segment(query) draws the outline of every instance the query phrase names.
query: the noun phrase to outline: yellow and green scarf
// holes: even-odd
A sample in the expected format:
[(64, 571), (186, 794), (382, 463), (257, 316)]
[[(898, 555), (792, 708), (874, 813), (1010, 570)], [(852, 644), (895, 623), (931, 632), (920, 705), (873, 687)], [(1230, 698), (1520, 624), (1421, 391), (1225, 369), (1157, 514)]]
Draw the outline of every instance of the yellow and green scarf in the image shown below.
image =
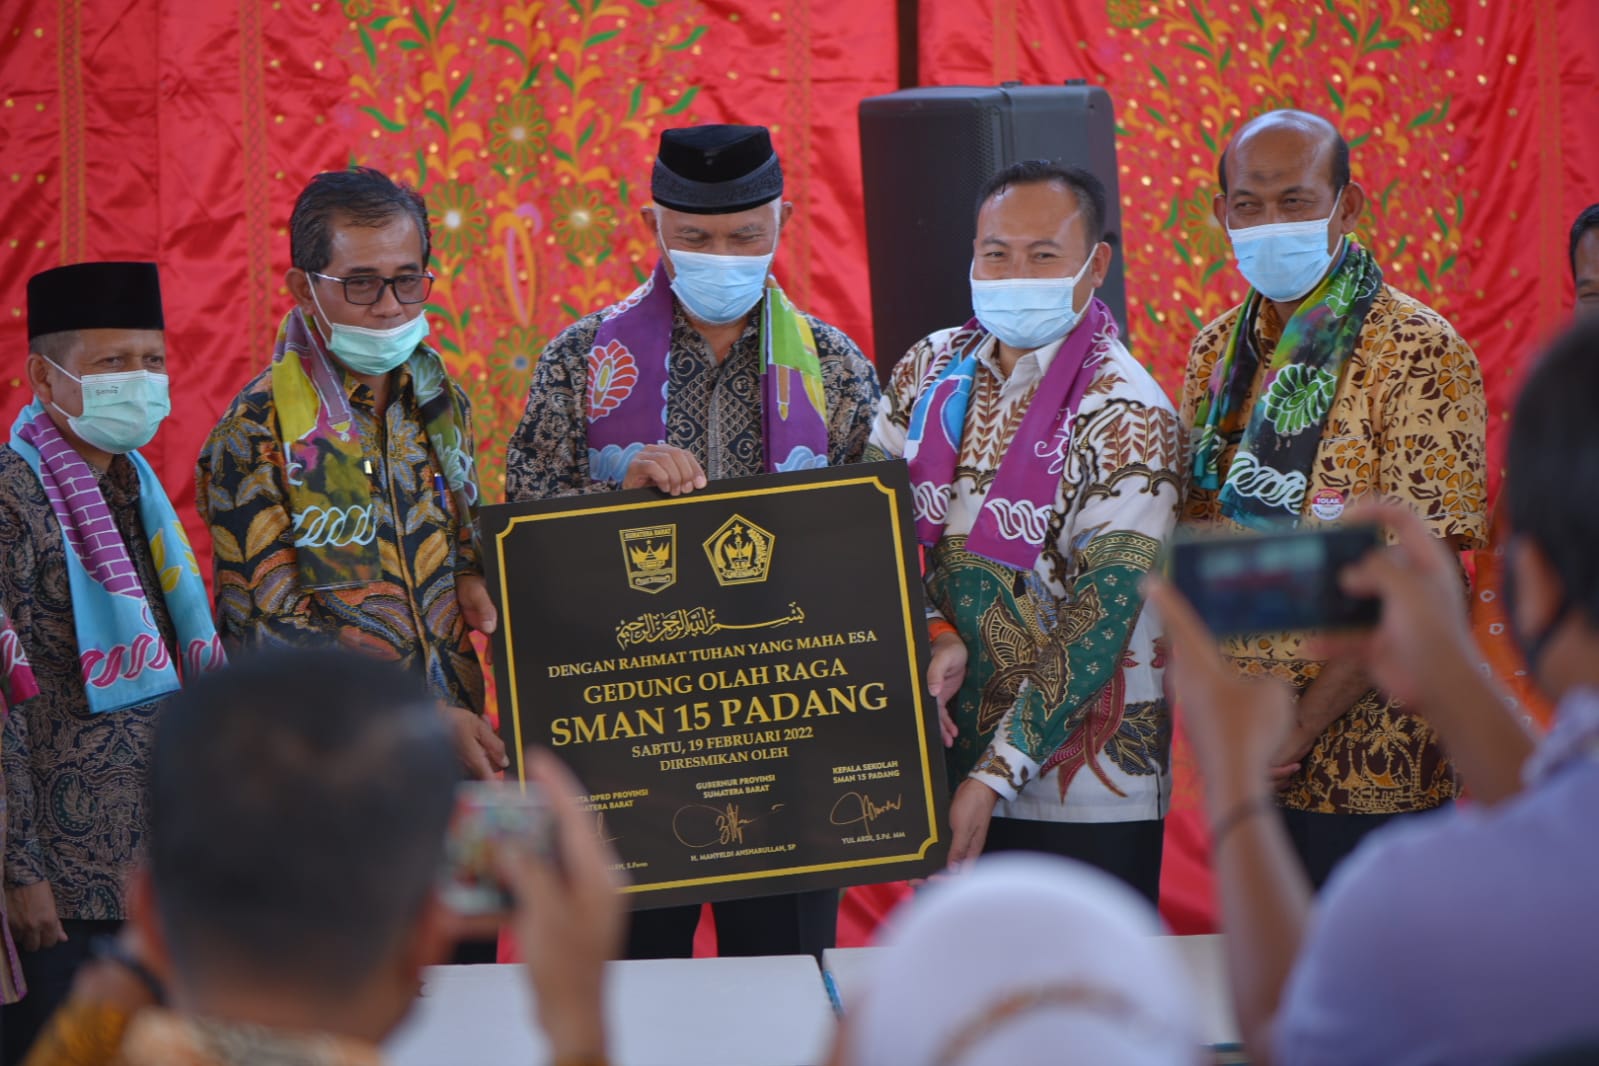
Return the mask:
[[(293, 534), (302, 585), (313, 590), (352, 587), (379, 581), (381, 569), (377, 540), (378, 514), (361, 438), (343, 382), (343, 374), (330, 357), (319, 332), (297, 307), (285, 317), (275, 344), (271, 379), (279, 436), (283, 446)], [(419, 345), (407, 362), (424, 429), (459, 513), (475, 524), (479, 494), (474, 463), (467, 445), (469, 430), (456, 404), (441, 357), (427, 345)]]
[(1365, 318), (1382, 287), (1382, 272), (1370, 254), (1347, 237), (1338, 263), (1303, 302), (1285, 327), (1273, 352), (1260, 397), (1255, 402), (1232, 463), (1224, 478), (1219, 466), (1223, 440), (1221, 428), (1245, 401), (1260, 364), (1253, 327), (1264, 297), (1251, 288), (1227, 346), (1213, 368), (1206, 394), (1196, 411), (1195, 444), (1191, 473), (1197, 488), (1219, 491), (1220, 514), (1254, 530), (1297, 525), (1321, 436), (1347, 361), (1354, 352)]

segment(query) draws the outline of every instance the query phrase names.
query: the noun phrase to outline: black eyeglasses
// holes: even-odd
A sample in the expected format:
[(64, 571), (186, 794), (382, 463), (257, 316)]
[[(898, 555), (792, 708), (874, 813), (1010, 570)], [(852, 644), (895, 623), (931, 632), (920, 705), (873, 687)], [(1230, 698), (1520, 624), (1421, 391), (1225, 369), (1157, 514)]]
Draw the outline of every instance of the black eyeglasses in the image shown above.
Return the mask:
[(392, 287), (397, 301), (402, 304), (414, 304), (423, 302), (428, 298), (435, 277), (431, 273), (413, 274), (401, 274), (387, 279), (374, 275), (364, 275), (352, 277), (336, 277), (308, 270), (312, 276), (325, 280), (342, 283), (345, 300), (352, 305), (374, 305), (382, 299), (385, 287)]

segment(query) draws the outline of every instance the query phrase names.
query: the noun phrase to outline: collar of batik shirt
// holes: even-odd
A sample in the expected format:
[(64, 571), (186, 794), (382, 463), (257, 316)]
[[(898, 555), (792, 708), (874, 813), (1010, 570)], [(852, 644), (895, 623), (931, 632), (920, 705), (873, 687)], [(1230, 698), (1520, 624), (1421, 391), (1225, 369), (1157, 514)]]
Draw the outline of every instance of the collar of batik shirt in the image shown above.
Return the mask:
[(998, 362), (998, 340), (991, 333), (984, 340), (975, 354), (978, 362), (1002, 383), (1001, 395), (1006, 396), (1018, 390), (1030, 387), (1042, 379), (1065, 342), (1065, 337), (1022, 355), (1017, 361), (1008, 377), (1003, 373)]

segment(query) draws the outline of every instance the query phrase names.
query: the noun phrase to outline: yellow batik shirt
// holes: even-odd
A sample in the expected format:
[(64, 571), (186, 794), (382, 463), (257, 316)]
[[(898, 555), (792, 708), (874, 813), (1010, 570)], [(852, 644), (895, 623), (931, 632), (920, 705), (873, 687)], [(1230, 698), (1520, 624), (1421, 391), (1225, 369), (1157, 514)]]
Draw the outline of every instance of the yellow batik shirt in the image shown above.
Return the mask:
[(353, 1039), (327, 1034), (297, 1032), (176, 1014), (166, 1010), (153, 1008), (140, 1012), (129, 1026), (116, 1066), (384, 1066), (385, 1060), (378, 1048)]
[[(1384, 286), (1371, 308), (1339, 384), (1308, 479), (1301, 520), (1302, 529), (1338, 522), (1347, 506), (1365, 497), (1404, 503), (1418, 513), (1438, 537), (1456, 537), (1462, 550), (1480, 546), (1486, 538), (1485, 396), (1479, 363), (1472, 350), (1441, 315), (1390, 286)], [(1322, 813), (1387, 814), (1430, 809), (1454, 798), (1459, 790), (1453, 770), (1429, 725), (1372, 690), (1323, 732), (1280, 798), (1287, 808)], [(1274, 676), (1303, 693), (1323, 665), (1307, 655), (1304, 635), (1274, 634), (1223, 641), (1225, 651), (1246, 676)], [(1206, 326), (1193, 343), (1183, 391), (1181, 418), (1191, 435), (1197, 408), (1243, 308), (1239, 305)], [(1243, 426), (1258, 396), (1282, 326), (1269, 302), (1263, 304), (1254, 327), (1261, 358), (1259, 371), (1234, 425), (1224, 425), (1220, 470), (1230, 470)], [(1197, 489), (1189, 482), (1182, 519), (1186, 525), (1241, 528), (1220, 515), (1217, 491)]]

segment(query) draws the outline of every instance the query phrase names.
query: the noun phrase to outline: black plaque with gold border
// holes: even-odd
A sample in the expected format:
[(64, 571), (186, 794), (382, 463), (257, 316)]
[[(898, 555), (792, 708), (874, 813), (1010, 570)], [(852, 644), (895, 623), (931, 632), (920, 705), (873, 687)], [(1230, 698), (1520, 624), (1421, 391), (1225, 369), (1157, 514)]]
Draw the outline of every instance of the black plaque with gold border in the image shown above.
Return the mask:
[(920, 877), (941, 868), (947, 848), (945, 776), (935, 706), (925, 692), (926, 630), (906, 471), (902, 462), (887, 462), (718, 482), (680, 498), (643, 490), (489, 507), (482, 514), (487, 571), (502, 614), (494, 648), (502, 733), (520, 779), (524, 747), (544, 744), (567, 762), (583, 783), (598, 826), (620, 855), (635, 908), (645, 908)]

